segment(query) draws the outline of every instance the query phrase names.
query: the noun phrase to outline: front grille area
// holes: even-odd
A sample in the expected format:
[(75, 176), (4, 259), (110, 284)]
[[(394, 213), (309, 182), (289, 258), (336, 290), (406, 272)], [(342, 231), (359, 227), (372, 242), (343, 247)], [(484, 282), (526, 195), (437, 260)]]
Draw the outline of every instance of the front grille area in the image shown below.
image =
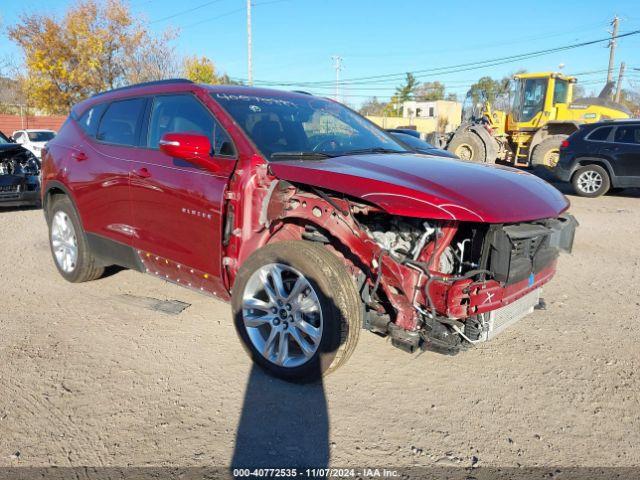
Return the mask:
[(495, 337), (507, 328), (533, 311), (535, 306), (539, 303), (540, 297), (541, 289), (537, 289), (506, 306), (490, 312), (484, 315), (483, 319), (484, 323), (484, 336), (483, 340), (488, 341)]
[(490, 233), (490, 245), (489, 266), (495, 280), (510, 285), (521, 281), (527, 278), (533, 273), (538, 273), (553, 261), (557, 256), (559, 252), (558, 248), (550, 245), (550, 237), (553, 232), (552, 229), (540, 224), (530, 223), (523, 223), (514, 225), (498, 226)]
[(513, 241), (512, 252), (512, 257), (532, 257), (537, 251), (540, 245), (543, 241), (545, 237), (541, 235), (532, 238), (517, 240)]

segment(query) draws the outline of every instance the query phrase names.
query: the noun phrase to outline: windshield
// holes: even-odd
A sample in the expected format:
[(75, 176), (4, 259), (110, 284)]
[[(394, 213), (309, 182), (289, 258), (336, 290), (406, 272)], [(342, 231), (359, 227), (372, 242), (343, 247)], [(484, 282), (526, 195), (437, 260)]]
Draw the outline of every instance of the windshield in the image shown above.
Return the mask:
[(30, 141), (35, 142), (46, 142), (51, 140), (55, 137), (55, 133), (50, 131), (33, 131), (31, 132), (27, 132)]
[(373, 151), (372, 153), (403, 152), (408, 151), (394, 140), (385, 132), (379, 129), (362, 117), (340, 104), (316, 97), (296, 96), (286, 97), (262, 95), (242, 95), (213, 92), (211, 97), (223, 106), (227, 111), (244, 130), (267, 159), (279, 157), (294, 156), (299, 153), (334, 156)]
[(512, 111), (515, 122), (530, 122), (535, 116), (535, 115), (543, 110), (547, 83), (547, 78), (532, 78), (530, 79), (521, 79), (516, 82), (516, 86)]
[(424, 141), (417, 137), (408, 134), (397, 132), (393, 132), (392, 135), (403, 143), (410, 147), (414, 149), (423, 150), (434, 148), (433, 145), (429, 144), (428, 142)]
[(1, 132), (0, 133), (0, 144), (6, 144), (11, 143), (7, 137)]

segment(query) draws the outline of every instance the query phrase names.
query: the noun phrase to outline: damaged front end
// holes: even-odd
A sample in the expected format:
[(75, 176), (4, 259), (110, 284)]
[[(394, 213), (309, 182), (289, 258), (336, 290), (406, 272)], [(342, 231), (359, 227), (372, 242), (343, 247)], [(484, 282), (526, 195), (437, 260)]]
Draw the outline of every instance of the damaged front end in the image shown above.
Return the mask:
[(35, 205), (39, 202), (40, 190), (40, 164), (33, 154), (19, 145), (15, 144), (2, 144), (0, 150), (0, 206), (10, 206)]
[[(404, 291), (410, 295), (412, 305), (418, 313), (415, 325), (398, 325), (391, 316), (380, 315), (379, 309), (368, 309), (365, 323), (371, 330), (390, 335), (394, 345), (410, 352), (420, 348), (451, 354), (478, 342), (490, 340), (510, 325), (532, 311), (540, 302), (540, 287), (553, 277), (559, 251), (571, 251), (577, 222), (571, 215), (566, 214), (557, 218), (507, 225), (458, 222), (444, 222), (392, 217), (379, 214), (360, 218), (359, 222), (380, 247), (388, 259), (414, 272), (411, 280), (404, 282)], [(370, 305), (378, 297), (379, 291), (370, 290), (367, 294)]]
[[(475, 343), (488, 340), (533, 309), (539, 302), (540, 287), (553, 277), (559, 252), (571, 250), (577, 222), (571, 215), (565, 214), (555, 218), (510, 224), (495, 224), (423, 219), (391, 215), (377, 206), (333, 192), (273, 179), (269, 186), (261, 189), (259, 209), (254, 196), (251, 207), (259, 223), (252, 232), (244, 232), (239, 228), (228, 227), (228, 256), (242, 259), (244, 247), (249, 252), (263, 244), (283, 240), (301, 239), (324, 244), (343, 260), (358, 286), (362, 299), (365, 328), (382, 335), (388, 335), (394, 345), (409, 352), (424, 348), (452, 355)], [(261, 231), (263, 240), (252, 244), (256, 231)], [(227, 267), (233, 266), (233, 261), (227, 261)]]

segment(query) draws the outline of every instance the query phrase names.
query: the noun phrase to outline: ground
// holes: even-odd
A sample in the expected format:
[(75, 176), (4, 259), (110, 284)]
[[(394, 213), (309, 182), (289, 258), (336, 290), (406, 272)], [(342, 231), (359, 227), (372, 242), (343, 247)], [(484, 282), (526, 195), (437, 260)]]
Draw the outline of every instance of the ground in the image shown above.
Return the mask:
[[(543, 290), (548, 310), (534, 312), (491, 342), (452, 358), (428, 352), (413, 356), (392, 347), (386, 340), (364, 331), (352, 359), (320, 385), (298, 386), (271, 379), (252, 367), (235, 334), (228, 305), (133, 271), (120, 271), (98, 281), (77, 285), (66, 283), (54, 269), (41, 210), (0, 210), (0, 467), (40, 466), (230, 466), (287, 466), (303, 464), (321, 466), (464, 466), (505, 467), (640, 466), (640, 346), (640, 218), (638, 189), (594, 199), (571, 197), (572, 211), (580, 222), (573, 254), (561, 256), (557, 277)], [(159, 312), (139, 296), (190, 303), (180, 315)]]

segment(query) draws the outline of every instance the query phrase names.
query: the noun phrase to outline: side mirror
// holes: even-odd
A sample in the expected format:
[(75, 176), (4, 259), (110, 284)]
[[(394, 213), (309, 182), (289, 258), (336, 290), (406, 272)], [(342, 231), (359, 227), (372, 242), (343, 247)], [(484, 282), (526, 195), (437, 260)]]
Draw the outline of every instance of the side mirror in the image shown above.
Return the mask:
[(160, 150), (171, 157), (183, 159), (200, 167), (210, 170), (217, 170), (217, 166), (211, 158), (211, 143), (208, 137), (200, 134), (182, 133), (168, 133), (163, 135), (159, 143)]

